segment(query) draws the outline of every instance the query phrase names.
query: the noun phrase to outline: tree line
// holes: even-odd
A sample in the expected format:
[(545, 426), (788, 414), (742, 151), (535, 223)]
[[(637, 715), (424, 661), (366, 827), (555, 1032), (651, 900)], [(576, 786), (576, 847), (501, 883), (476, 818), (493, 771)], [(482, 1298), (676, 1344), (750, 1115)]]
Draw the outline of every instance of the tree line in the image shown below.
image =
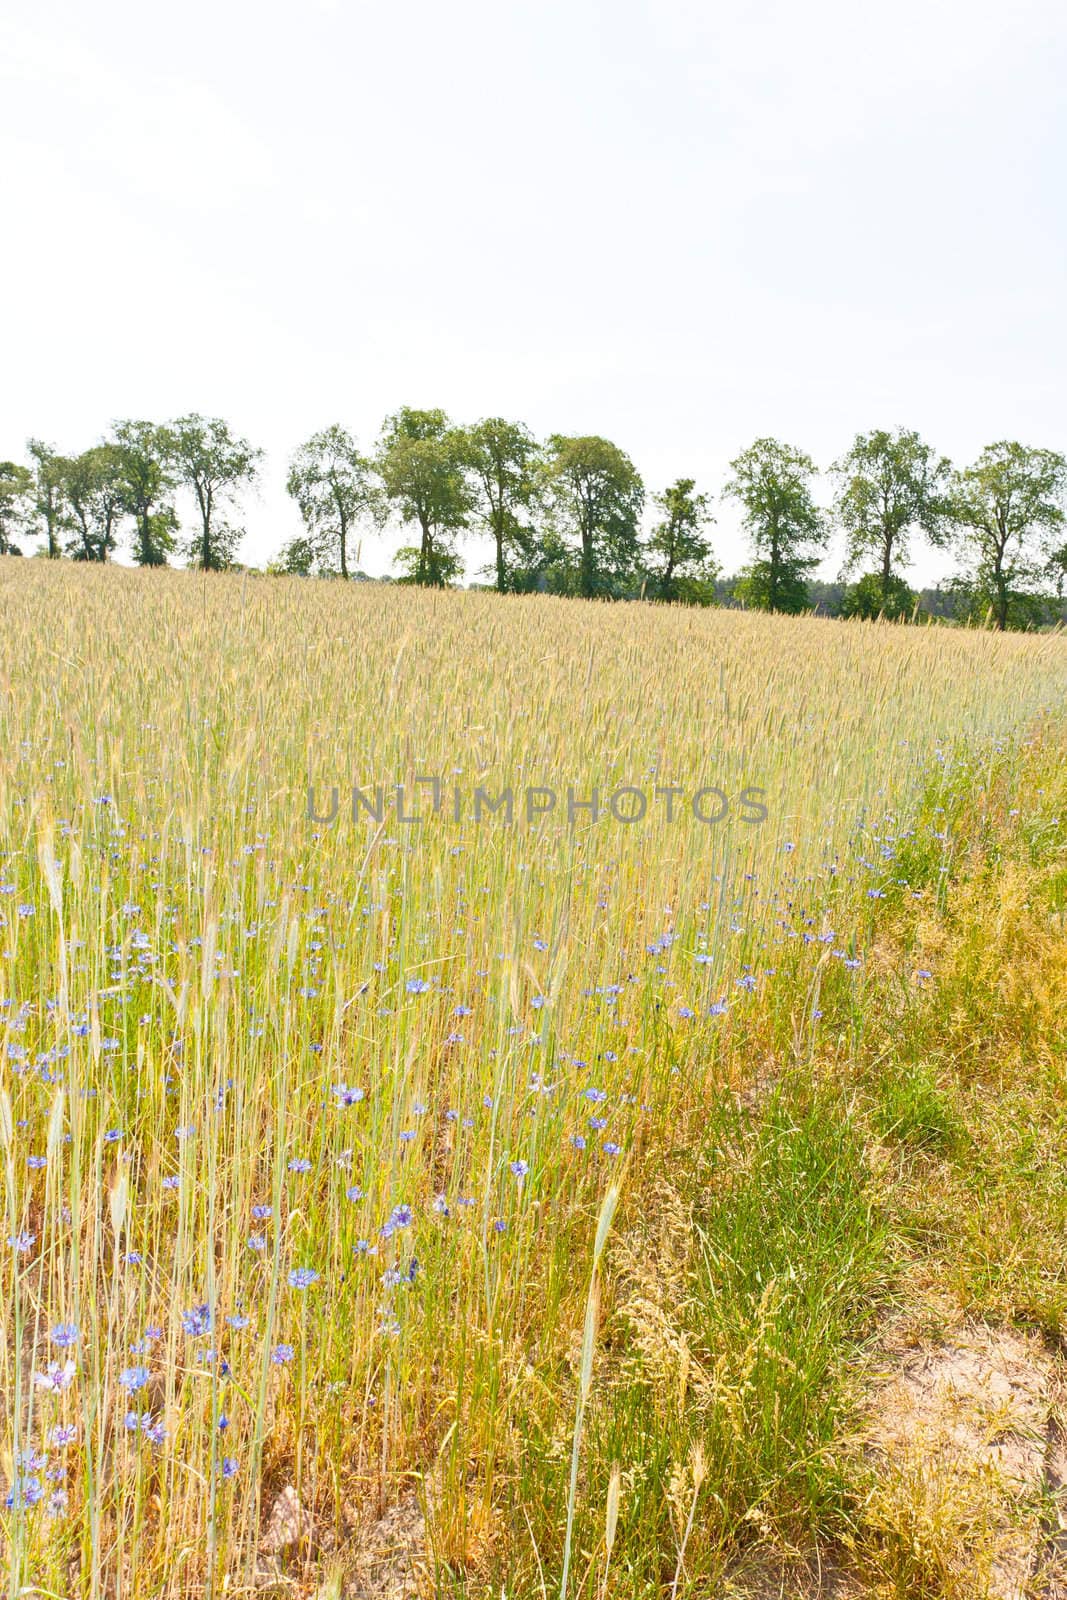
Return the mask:
[[(836, 530), (845, 536), (846, 555), (836, 612), (907, 619), (920, 605), (902, 572), (916, 543), (955, 552), (961, 567), (949, 584), (946, 614), (1008, 628), (1062, 620), (1067, 569), (1064, 517), (1067, 463), (1061, 453), (1004, 440), (987, 446), (972, 465), (957, 469), (911, 429), (861, 433), (828, 469), (833, 491), (829, 510), (814, 498), (819, 471), (809, 455), (774, 438), (759, 438), (733, 460), (720, 497), (738, 505), (751, 556), (741, 572), (725, 580), (714, 556), (712, 498), (686, 476), (650, 496), (630, 457), (607, 438), (553, 434), (539, 441), (524, 424), (494, 417), (459, 426), (442, 410), (402, 408), (386, 418), (375, 446), (366, 453), (340, 424), (315, 433), (293, 454), (286, 483), (303, 525), (266, 569), (270, 572), (351, 578), (360, 534), (397, 526), (412, 536), (397, 552), (398, 581), (431, 586), (454, 586), (464, 575), (459, 540), (474, 531), (492, 539), (493, 561), (483, 576), (499, 590), (709, 604), (728, 601), (776, 612), (803, 612), (828, 588), (811, 577)], [(102, 563), (126, 540), (135, 563), (159, 567), (177, 555), (203, 570), (236, 566), (241, 498), (259, 479), (264, 454), (219, 418), (190, 414), (165, 424), (126, 419), (80, 455), (64, 455), (37, 438), (27, 442), (27, 463), (0, 462), (0, 554), (20, 554), (20, 540), (36, 540), (41, 555)], [(183, 533), (174, 502), (184, 488), (196, 509), (195, 526)]]

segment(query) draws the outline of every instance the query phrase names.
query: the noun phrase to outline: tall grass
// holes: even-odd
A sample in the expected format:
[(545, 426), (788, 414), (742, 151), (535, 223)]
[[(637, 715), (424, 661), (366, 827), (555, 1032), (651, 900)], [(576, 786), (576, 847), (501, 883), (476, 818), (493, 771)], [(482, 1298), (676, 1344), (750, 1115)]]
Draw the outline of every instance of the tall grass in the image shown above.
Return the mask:
[[(677, 1589), (751, 1518), (793, 1515), (838, 1493), (827, 1448), (839, 1405), (825, 1356), (863, 1331), (857, 1301), (879, 1279), (878, 1232), (846, 1102), (809, 1096), (806, 1070), (758, 1127), (738, 1120), (736, 1090), (787, 1055), (810, 1066), (827, 1036), (857, 1048), (871, 1022), (863, 1000), (883, 909), (914, 893), (935, 895), (957, 848), (935, 799), (965, 767), (973, 786), (1064, 703), (1064, 640), (249, 578), (103, 571), (1, 561), (0, 931), (6, 1239), (0, 1271), (8, 1588), (93, 1596), (186, 1595), (253, 1581), (263, 1520), (286, 1483), (341, 1548), (413, 1482), (421, 1484), (439, 1582), (473, 1593), (504, 1579), (590, 1596), (605, 1586), (604, 1506), (614, 1504), (612, 1571), (634, 1574), (626, 1529), (656, 1502), (648, 1581)], [(638, 1294), (607, 1242), (595, 1268), (597, 1220), (617, 1184), (622, 1239), (657, 1216), (667, 1179), (699, 1250), (682, 1263), (687, 1375), (675, 1414), (642, 1418), (652, 1345), (621, 1305)], [(613, 1400), (574, 1423), (574, 1400), (594, 1379), (580, 1350), (587, 1292), (599, 1270)], [(704, 785), (765, 791), (766, 822), (694, 820), (687, 799)], [(885, 1103), (886, 1133), (944, 1132), (929, 1086), (916, 1084)], [(343, 797), (351, 785), (404, 789), (424, 820), (351, 818)], [(649, 815), (632, 825), (565, 806), (630, 785), (650, 795)], [(515, 789), (518, 819), (471, 815), (477, 786)], [(692, 1450), (707, 1443), (706, 1532), (693, 1522)], [(542, 785), (561, 794), (557, 810), (527, 826), (520, 795)], [(307, 819), (309, 783), (321, 813), (335, 784), (343, 796), (333, 823)], [(673, 822), (654, 786), (684, 788)], [(295, 1545), (282, 1560), (297, 1571), (316, 1554)]]

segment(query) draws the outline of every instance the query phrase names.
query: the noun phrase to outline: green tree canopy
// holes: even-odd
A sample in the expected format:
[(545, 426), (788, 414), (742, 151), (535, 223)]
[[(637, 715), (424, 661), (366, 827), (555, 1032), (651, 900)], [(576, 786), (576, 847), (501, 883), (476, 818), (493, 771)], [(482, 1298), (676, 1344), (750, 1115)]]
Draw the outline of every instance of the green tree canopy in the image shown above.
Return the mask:
[(114, 425), (113, 442), (119, 453), (122, 509), (135, 519), (134, 558), (142, 566), (164, 566), (175, 545), (177, 518), (170, 496), (176, 486), (174, 467), (174, 438), (169, 428), (143, 420), (123, 420)]
[(1067, 462), (1062, 454), (1047, 449), (1029, 448), (1016, 442), (1002, 441), (987, 446), (973, 465), (956, 475), (951, 513), (961, 547), (972, 555), (976, 564), (967, 578), (975, 602), (992, 610), (998, 629), (1005, 630), (1014, 619), (1024, 624), (1030, 616), (1035, 593), (1056, 557), (1055, 545), (1064, 528), (1064, 500), (1067, 489)]
[(186, 553), (193, 565), (205, 570), (218, 570), (231, 565), (242, 532), (221, 521), (218, 514), (225, 505), (232, 505), (241, 488), (251, 485), (256, 479), (263, 452), (241, 437), (235, 437), (224, 419), (189, 414), (172, 423), (173, 459), (178, 478), (194, 492), (201, 521), (200, 531), (187, 543)]
[(891, 620), (907, 620), (913, 614), (919, 598), (903, 579), (891, 574), (887, 593), (882, 572), (867, 573), (847, 589), (841, 604), (841, 615), (847, 618), (875, 619), (881, 616)]
[(743, 525), (753, 545), (756, 561), (741, 577), (737, 595), (751, 606), (777, 612), (799, 612), (807, 607), (806, 575), (816, 566), (828, 539), (825, 519), (813, 500), (811, 484), (817, 470), (809, 456), (771, 437), (758, 439), (730, 463), (732, 475), (723, 492), (738, 501), (743, 509)]
[(704, 531), (713, 520), (708, 509), (708, 496), (695, 493), (695, 480), (682, 478), (653, 498), (653, 503), (662, 516), (652, 530), (646, 549), (652, 560), (648, 564), (653, 596), (665, 601), (676, 601), (687, 597), (687, 587), (696, 582), (713, 583), (719, 571), (711, 556), (711, 544)]
[(305, 526), (307, 540), (319, 567), (340, 572), (341, 578), (349, 578), (348, 554), (351, 534), (360, 519), (375, 513), (376, 505), (370, 462), (361, 454), (352, 436), (342, 426), (334, 424), (312, 435), (294, 455), (287, 481), (287, 492), (296, 500)]
[(457, 534), (467, 527), (475, 498), (465, 470), (468, 464), (468, 439), (462, 430), (453, 427), (443, 409), (420, 410), (404, 407), (388, 417), (383, 426), (375, 459), (386, 499), (405, 523), (418, 525), (421, 539), (414, 558), (401, 551), (397, 557), (410, 582), (442, 588), (456, 578), (458, 561), (453, 544)]
[(91, 447), (76, 457), (65, 459), (63, 465), (64, 488), (74, 535), (67, 552), (78, 560), (104, 562), (116, 547), (118, 530), (125, 507), (122, 457), (117, 445), (105, 443)]
[(951, 466), (912, 430), (898, 429), (893, 433), (883, 429), (856, 436), (850, 449), (831, 469), (839, 484), (835, 505), (836, 520), (847, 536), (846, 570), (851, 570), (864, 558), (873, 556), (879, 563), (883, 610), (890, 602), (895, 566), (908, 560), (910, 536), (918, 529), (933, 546), (943, 546), (950, 536), (949, 497)]
[(71, 524), (64, 483), (64, 459), (50, 446), (38, 439), (30, 439), (26, 447), (32, 461), (32, 512), (34, 525), (44, 536), (46, 553), (52, 560), (63, 554), (63, 536), (70, 531)]
[(520, 575), (528, 568), (535, 536), (528, 520), (538, 494), (541, 447), (524, 424), (489, 417), (462, 431), (462, 448), (472, 485), (471, 514), (494, 538), (496, 588), (502, 592), (521, 585)]
[(616, 444), (597, 436), (565, 436), (551, 435), (544, 473), (554, 531), (575, 550), (577, 557), (577, 592), (586, 597), (611, 594), (634, 578), (639, 555), (638, 524), (644, 501), (644, 485), (629, 457)]
[(13, 540), (24, 532), (29, 518), (33, 491), (33, 475), (25, 466), (11, 461), (0, 461), (0, 555), (22, 553)]

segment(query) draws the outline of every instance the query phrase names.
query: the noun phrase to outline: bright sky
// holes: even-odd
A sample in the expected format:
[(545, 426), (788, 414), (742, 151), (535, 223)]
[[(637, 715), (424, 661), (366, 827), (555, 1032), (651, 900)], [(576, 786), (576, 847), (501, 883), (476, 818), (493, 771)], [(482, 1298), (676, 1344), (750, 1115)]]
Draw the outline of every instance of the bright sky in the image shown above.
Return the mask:
[[(262, 491), (247, 509), (246, 559), (265, 560), (299, 525), (283, 487), (288, 453), (309, 431), (338, 420), (369, 448), (385, 413), (401, 404), (444, 407), (459, 421), (500, 413), (547, 432), (600, 432), (629, 452), (652, 490), (683, 474), (717, 492), (730, 458), (759, 434), (774, 433), (828, 464), (861, 428), (910, 425), (959, 463), (996, 438), (1067, 449), (1067, 117), (1067, 12), (1059, 0), (900, 0), (888, 9), (844, 0), (536, 0), (409, 0), (403, 4), (197, 0), (163, 8), (129, 0), (8, 0), (0, 26), (0, 168), (3, 172), (1, 456), (17, 455), (31, 433), (72, 451), (95, 441), (114, 417), (218, 413), (269, 451)], [(731, 570), (743, 557), (733, 510), (719, 509), (718, 555)], [(388, 571), (393, 541), (370, 537), (362, 549), (367, 570)], [(929, 556), (912, 570), (923, 581), (947, 569)]]

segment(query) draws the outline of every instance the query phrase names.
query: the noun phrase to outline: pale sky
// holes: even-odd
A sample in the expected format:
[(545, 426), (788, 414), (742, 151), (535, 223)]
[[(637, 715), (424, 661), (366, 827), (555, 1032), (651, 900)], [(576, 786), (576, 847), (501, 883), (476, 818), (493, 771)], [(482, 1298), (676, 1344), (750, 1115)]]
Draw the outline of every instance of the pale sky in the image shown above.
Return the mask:
[[(288, 454), (310, 431), (339, 420), (369, 449), (385, 413), (402, 404), (445, 407), (458, 421), (498, 414), (523, 420), (536, 432), (603, 433), (629, 452), (651, 491), (684, 474), (717, 493), (730, 458), (759, 434), (776, 434), (828, 465), (859, 429), (910, 425), (960, 464), (998, 437), (1067, 449), (1067, 116), (1067, 10), (1059, 0), (904, 0), (885, 8), (843, 0), (719, 5), (702, 0), (408, 0), (408, 4), (281, 3), (7, 0), (0, 23), (0, 167), (3, 177), (1, 456), (18, 456), (31, 433), (71, 452), (93, 442), (116, 416), (164, 419), (191, 409), (221, 415), (269, 452), (262, 490), (246, 507), (245, 559), (263, 561), (300, 528), (283, 488)], [(716, 553), (730, 571), (744, 558), (734, 510), (719, 507)], [(367, 538), (364, 568), (387, 571), (397, 538)], [(928, 581), (951, 564), (927, 556), (911, 574)], [(466, 545), (471, 572), (486, 552)]]

